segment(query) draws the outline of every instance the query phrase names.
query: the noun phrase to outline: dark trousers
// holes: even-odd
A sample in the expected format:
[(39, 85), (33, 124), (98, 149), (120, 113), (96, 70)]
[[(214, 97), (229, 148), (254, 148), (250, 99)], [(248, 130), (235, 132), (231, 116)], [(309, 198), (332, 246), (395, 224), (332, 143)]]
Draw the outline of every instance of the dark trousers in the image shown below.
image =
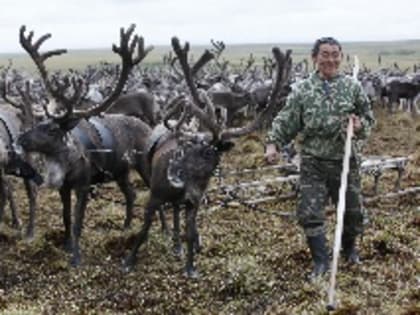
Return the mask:
[[(302, 156), (300, 174), (300, 188), (298, 197), (297, 212), (298, 223), (303, 227), (306, 236), (317, 236), (326, 232), (325, 211), (325, 207), (330, 198), (335, 205), (337, 205), (340, 186), (341, 182), (342, 160), (325, 160), (310, 156)], [(343, 235), (349, 238), (353, 238), (362, 233), (363, 227), (362, 200), (361, 192), (360, 171), (359, 165), (355, 158), (351, 158), (350, 163), (350, 169), (348, 177), (346, 196), (346, 209), (344, 219)]]

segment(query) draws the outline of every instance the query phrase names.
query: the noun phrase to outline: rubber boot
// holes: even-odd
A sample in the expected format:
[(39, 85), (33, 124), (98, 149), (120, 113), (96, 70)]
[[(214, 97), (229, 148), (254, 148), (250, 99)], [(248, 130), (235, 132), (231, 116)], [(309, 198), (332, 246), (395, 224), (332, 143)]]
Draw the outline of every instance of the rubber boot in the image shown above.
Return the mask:
[(309, 276), (310, 279), (314, 279), (324, 274), (329, 268), (329, 261), (328, 250), (326, 244), (326, 240), (325, 235), (321, 234), (316, 236), (307, 237), (307, 240), (310, 250), (314, 264), (313, 270)]
[(344, 259), (348, 262), (352, 264), (361, 264), (360, 258), (358, 252), (356, 248), (356, 238), (354, 237), (350, 237), (343, 235), (342, 242), (342, 247), (343, 251), (342, 251)]

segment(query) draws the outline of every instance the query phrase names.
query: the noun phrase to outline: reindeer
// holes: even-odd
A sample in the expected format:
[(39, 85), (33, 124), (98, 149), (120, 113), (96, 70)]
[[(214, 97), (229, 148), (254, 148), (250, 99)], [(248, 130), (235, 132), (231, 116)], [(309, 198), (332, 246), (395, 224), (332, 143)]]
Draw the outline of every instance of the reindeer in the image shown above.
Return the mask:
[[(147, 240), (155, 211), (165, 203), (172, 203), (174, 207), (174, 247), (177, 254), (181, 252), (179, 219), (181, 206), (185, 206), (186, 218), (187, 258), (185, 270), (187, 276), (193, 278), (198, 276), (194, 263), (194, 252), (200, 251), (199, 237), (196, 225), (196, 215), (202, 198), (211, 177), (218, 164), (223, 153), (231, 149), (234, 144), (229, 140), (252, 132), (260, 126), (261, 122), (270, 112), (275, 105), (279, 94), (284, 96), (282, 92), (284, 85), (287, 81), (291, 65), (290, 50), (285, 55), (277, 48), (272, 49), (277, 63), (277, 72), (268, 107), (252, 122), (243, 128), (224, 129), (217, 124), (214, 107), (209, 98), (204, 98), (206, 102), (202, 102), (197, 89), (193, 81), (191, 68), (188, 62), (189, 43), (182, 48), (178, 40), (175, 36), (172, 40), (173, 49), (179, 60), (192, 100), (184, 103), (184, 112), (175, 127), (171, 128), (154, 142), (153, 148), (147, 155), (145, 161), (150, 169), (150, 197), (145, 207), (144, 222), (142, 228), (136, 236), (134, 247), (124, 261), (123, 270), (127, 272), (133, 269), (136, 261), (136, 256), (140, 246)], [(183, 132), (180, 127), (189, 112), (198, 118), (211, 133), (202, 132), (190, 133)]]
[[(0, 205), (0, 223), (2, 220), (5, 206), (8, 199), (12, 216), (12, 226), (15, 228), (20, 228), (20, 223), (14, 198), (11, 184), (5, 175), (14, 175), (23, 178), (24, 185), (29, 202), (29, 221), (25, 235), (26, 239), (31, 239), (33, 235), (36, 205), (36, 198), (37, 190), (35, 184), (42, 184), (42, 177), (36, 172), (28, 162), (31, 162), (27, 156), (22, 157), (15, 149), (15, 143), (21, 131), (30, 126), (33, 121), (33, 117), (31, 112), (24, 102), (18, 102), (7, 95), (10, 88), (10, 82), (7, 82), (7, 72), (0, 84), (1, 98), (10, 105), (3, 104), (0, 109)], [(19, 92), (23, 99), (28, 99), (29, 85), (27, 81), (25, 90), (18, 88)]]
[(124, 95), (123, 95), (116, 100), (112, 105), (106, 112), (109, 113), (115, 113), (122, 114), (139, 118), (145, 122), (150, 126), (154, 127), (157, 123), (155, 115), (155, 106), (154, 99), (152, 94), (146, 91), (140, 91)]
[(417, 115), (417, 109), (415, 100), (417, 96), (420, 92), (420, 85), (413, 82), (402, 82), (398, 80), (395, 80), (390, 82), (387, 86), (388, 91), (389, 95), (389, 105), (392, 110), (393, 105), (400, 101), (402, 98), (406, 99), (407, 103), (405, 106), (407, 111), (410, 111), (413, 115)]
[[(91, 185), (114, 179), (125, 196), (126, 202), (126, 217), (124, 223), (125, 229), (130, 226), (135, 193), (129, 181), (129, 171), (133, 168), (144, 178), (148, 178), (147, 169), (143, 167), (141, 158), (146, 144), (145, 140), (151, 133), (151, 128), (140, 119), (119, 114), (103, 114), (119, 96), (133, 67), (144, 59), (153, 47), (144, 48), (144, 39), (136, 35), (132, 37), (136, 25), (131, 25), (126, 31), (122, 28), (120, 32), (120, 46), (113, 45), (113, 52), (120, 56), (122, 64), (117, 83), (112, 92), (100, 105), (84, 110), (73, 109), (83, 100), (85, 83), (80, 79), (66, 77), (63, 81), (49, 75), (44, 63), (48, 58), (66, 53), (64, 49), (48, 51), (41, 54), (38, 49), (52, 35), (46, 34), (33, 43), (33, 31), (25, 36), (26, 26), (20, 27), (20, 43), (35, 63), (47, 90), (54, 100), (64, 108), (64, 114), (58, 115), (47, 112), (48, 118), (22, 134), (17, 142), (25, 152), (38, 154), (44, 161), (43, 173), (46, 186), (58, 188), (63, 206), (63, 218), (65, 230), (64, 248), (72, 253), (71, 265), (78, 266), (81, 260), (79, 244), (85, 211)], [(71, 217), (71, 193), (74, 189), (77, 198), (74, 210), (74, 221), (72, 225)]]

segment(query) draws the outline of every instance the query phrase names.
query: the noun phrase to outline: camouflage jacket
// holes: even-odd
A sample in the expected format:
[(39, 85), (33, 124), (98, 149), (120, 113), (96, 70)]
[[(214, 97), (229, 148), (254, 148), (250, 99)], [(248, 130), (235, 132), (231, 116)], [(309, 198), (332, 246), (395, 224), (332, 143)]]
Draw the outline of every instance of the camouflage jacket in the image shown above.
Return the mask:
[(353, 153), (360, 153), (360, 140), (366, 139), (369, 134), (374, 123), (374, 119), (369, 100), (364, 93), (359, 82), (349, 76), (340, 75), (328, 81), (321, 79), (315, 71), (306, 79), (296, 85), (289, 95), (285, 106), (278, 114), (273, 121), (272, 128), (268, 133), (266, 139), (267, 143), (274, 143), (279, 148), (287, 144), (300, 133), (302, 137), (301, 148), (302, 153), (324, 159), (337, 160), (343, 159), (346, 128), (349, 114), (353, 113), (361, 117), (362, 129), (356, 133), (353, 148)]

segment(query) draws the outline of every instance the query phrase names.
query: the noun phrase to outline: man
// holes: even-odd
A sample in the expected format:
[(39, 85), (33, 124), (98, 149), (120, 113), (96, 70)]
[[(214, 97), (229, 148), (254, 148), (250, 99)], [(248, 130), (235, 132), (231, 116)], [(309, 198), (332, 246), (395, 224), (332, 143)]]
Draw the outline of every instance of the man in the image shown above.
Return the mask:
[(309, 77), (298, 84), (289, 95), (286, 105), (273, 121), (272, 129), (268, 132), (265, 157), (269, 164), (277, 163), (279, 156), (279, 149), (288, 143), (300, 133), (302, 137), (301, 148), (300, 187), (297, 208), (298, 223), (303, 227), (314, 263), (314, 267), (310, 277), (314, 278), (325, 273), (329, 265), (329, 253), (326, 242), (325, 206), (329, 197), (337, 204), (341, 173), (347, 122), (352, 118), (354, 126), (354, 137), (346, 197), (346, 208), (342, 244), (344, 258), (353, 263), (359, 263), (359, 257), (355, 246), (356, 236), (362, 232), (363, 221), (360, 176), (360, 148), (356, 148), (360, 141), (367, 138), (374, 123), (374, 120), (369, 101), (359, 83), (351, 77), (339, 73), (339, 67), (343, 57), (342, 47), (338, 41), (331, 37), (317, 39), (312, 49), (312, 57), (316, 70)]

